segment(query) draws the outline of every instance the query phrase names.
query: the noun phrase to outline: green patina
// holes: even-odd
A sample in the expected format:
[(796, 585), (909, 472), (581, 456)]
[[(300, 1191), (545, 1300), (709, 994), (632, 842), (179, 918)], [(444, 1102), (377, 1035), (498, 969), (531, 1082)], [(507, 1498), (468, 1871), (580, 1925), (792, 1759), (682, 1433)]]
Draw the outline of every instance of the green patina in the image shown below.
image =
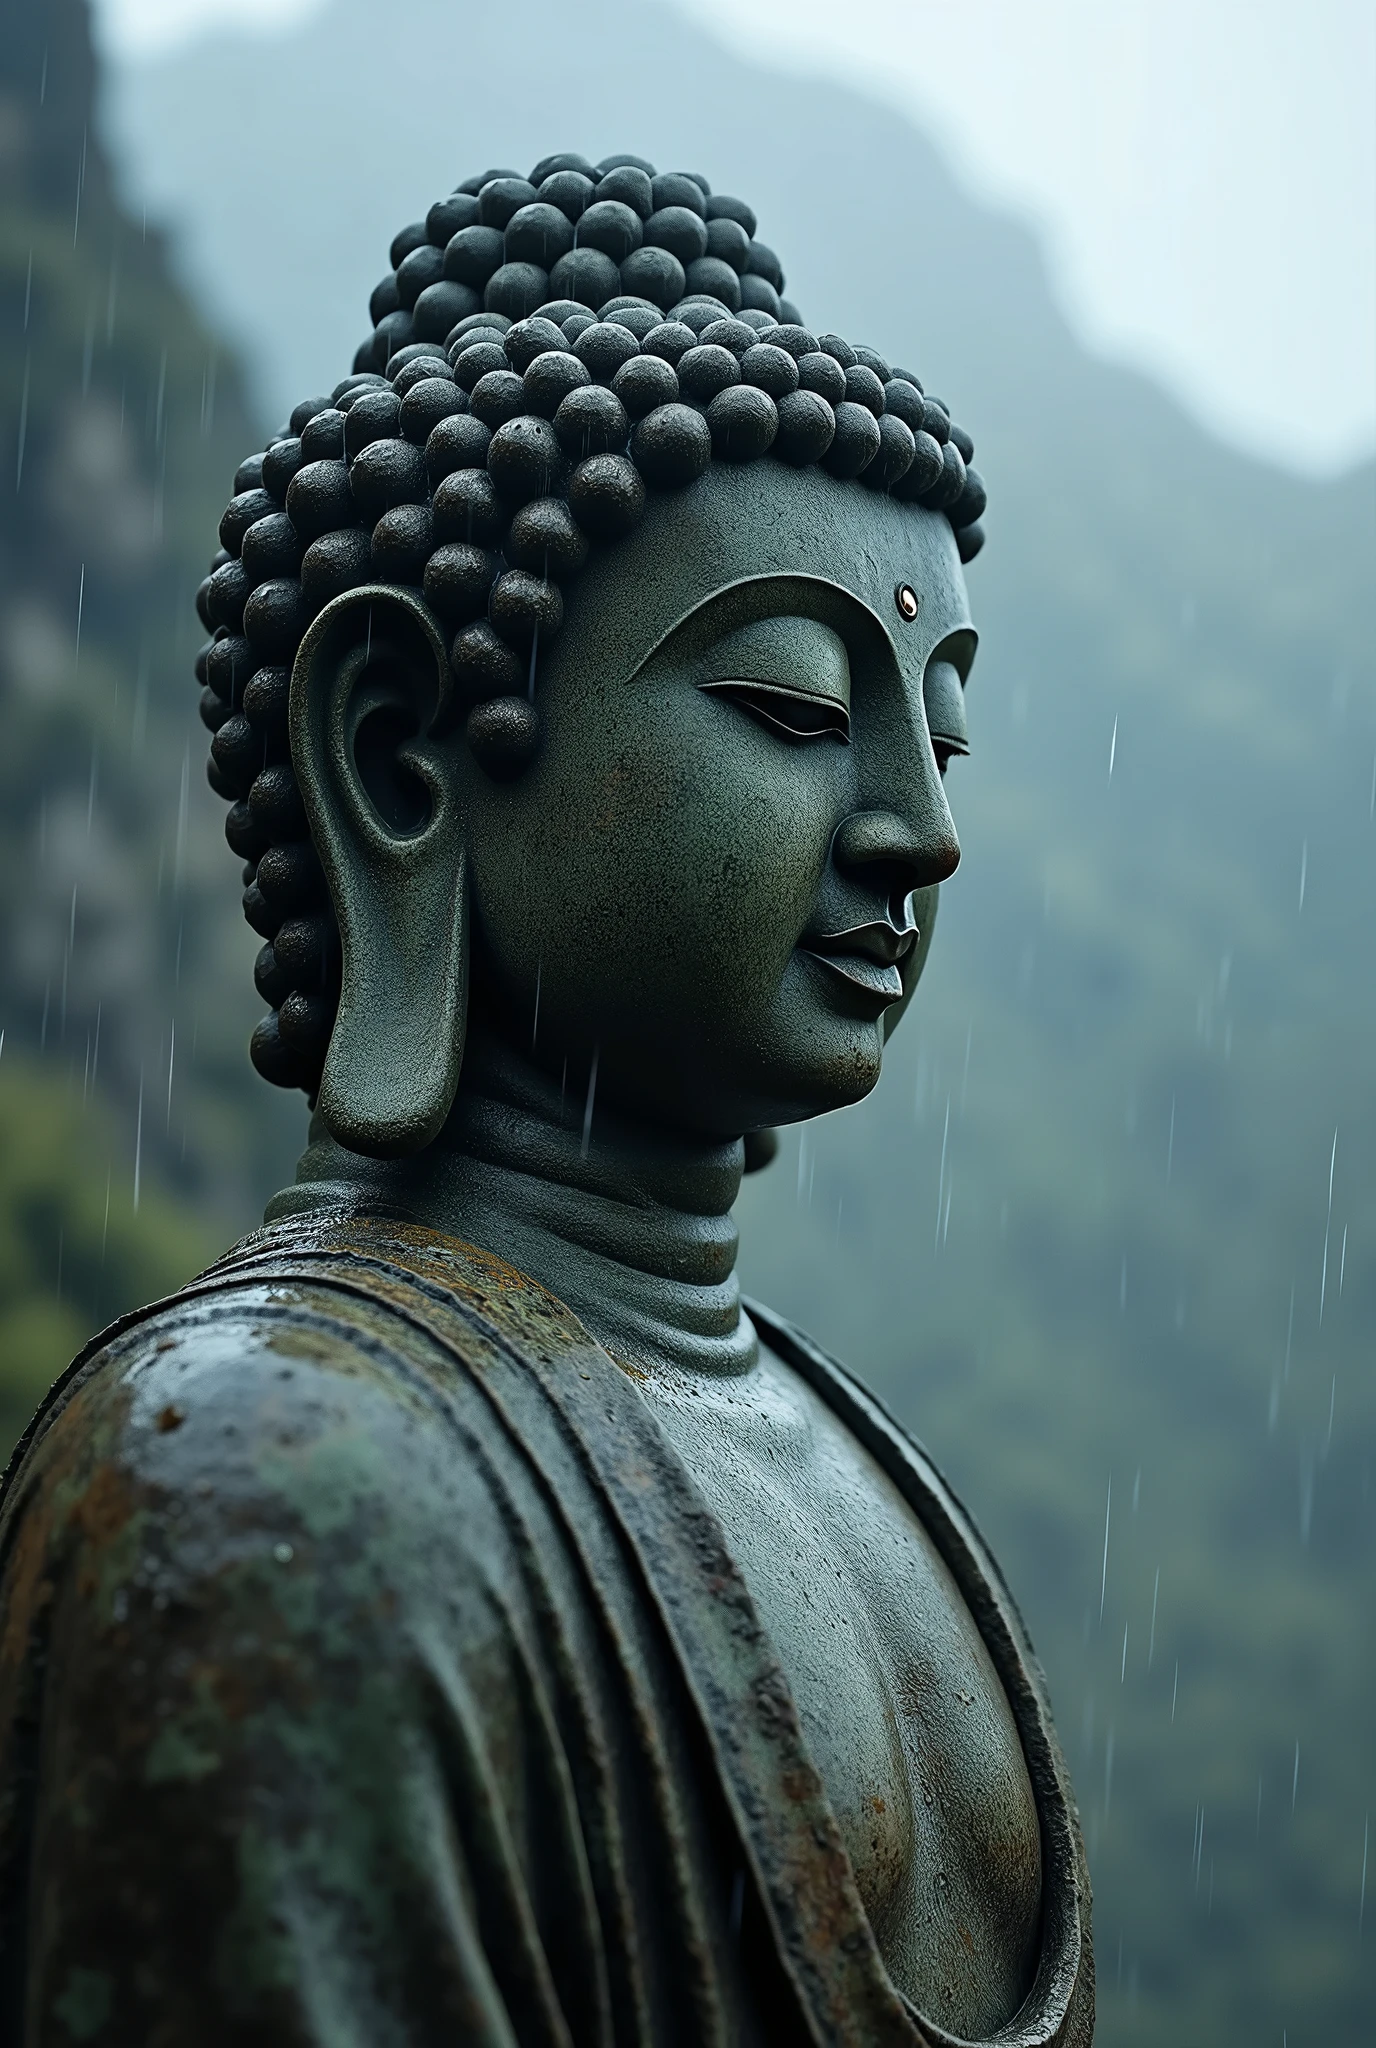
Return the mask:
[(114, 1986), (112, 1978), (105, 1972), (75, 1967), (70, 1970), (62, 1993), (54, 2000), (52, 2010), (75, 2042), (95, 2041), (106, 2029), (112, 2017), (114, 2005)]

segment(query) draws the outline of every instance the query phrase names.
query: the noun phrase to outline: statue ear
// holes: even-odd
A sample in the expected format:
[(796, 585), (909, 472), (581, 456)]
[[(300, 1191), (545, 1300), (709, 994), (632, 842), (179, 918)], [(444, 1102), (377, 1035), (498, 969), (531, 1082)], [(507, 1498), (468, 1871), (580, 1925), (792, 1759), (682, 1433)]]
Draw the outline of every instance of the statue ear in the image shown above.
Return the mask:
[(457, 787), (451, 671), (439, 627), (418, 594), (380, 585), (348, 592), (329, 603), (308, 629), (294, 663), (290, 696), (290, 750), (314, 842), (327, 879), (342, 943), (342, 988), (318, 1097), (318, 1108), (339, 1143), (367, 1155), (396, 1158), (421, 1149), (436, 1137), (452, 1105), (461, 1067), (466, 1023), (469, 935), (467, 842)]

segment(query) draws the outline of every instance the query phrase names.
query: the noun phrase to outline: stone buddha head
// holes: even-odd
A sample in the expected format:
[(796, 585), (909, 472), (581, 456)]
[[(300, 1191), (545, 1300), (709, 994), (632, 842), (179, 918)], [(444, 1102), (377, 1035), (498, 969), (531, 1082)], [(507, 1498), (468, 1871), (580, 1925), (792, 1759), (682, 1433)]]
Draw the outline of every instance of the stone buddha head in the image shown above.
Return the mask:
[(306, 1090), (337, 1141), (355, 1152), (397, 1158), (428, 1146), (450, 1115), (473, 1025), (629, 1115), (715, 1139), (750, 1135), (860, 1099), (877, 1081), (885, 1038), (911, 997), (930, 943), (938, 889), (960, 858), (942, 781), (948, 757), (966, 750), (963, 691), (974, 650), (962, 569), (981, 546), (984, 497), (968, 438), (913, 374), (804, 323), (746, 204), (637, 159), (560, 157), (470, 179), (397, 238), (353, 372), (241, 467), (199, 608), (213, 636), (198, 658), (214, 788), (231, 802), (226, 837), (245, 865), (245, 914), (264, 940), (255, 979), (270, 1009), (251, 1053), (267, 1080)]

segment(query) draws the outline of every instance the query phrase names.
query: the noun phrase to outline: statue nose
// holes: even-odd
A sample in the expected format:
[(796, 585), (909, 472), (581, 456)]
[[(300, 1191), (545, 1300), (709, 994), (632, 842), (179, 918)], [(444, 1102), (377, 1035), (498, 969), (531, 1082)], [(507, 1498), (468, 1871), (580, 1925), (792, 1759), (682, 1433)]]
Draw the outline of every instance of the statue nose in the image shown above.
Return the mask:
[(833, 839), (832, 856), (841, 870), (860, 879), (883, 880), (891, 900), (916, 889), (930, 887), (951, 877), (960, 862), (960, 850), (954, 825), (943, 794), (938, 787), (937, 802), (922, 819), (914, 821), (888, 811), (853, 812), (838, 828)]

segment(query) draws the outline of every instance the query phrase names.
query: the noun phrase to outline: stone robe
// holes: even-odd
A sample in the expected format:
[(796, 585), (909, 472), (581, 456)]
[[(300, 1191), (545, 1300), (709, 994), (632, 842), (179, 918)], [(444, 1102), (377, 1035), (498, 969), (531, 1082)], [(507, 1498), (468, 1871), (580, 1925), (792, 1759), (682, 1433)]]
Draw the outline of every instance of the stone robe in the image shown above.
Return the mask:
[[(89, 1347), (49, 1398), (12, 1463), (0, 1512), (0, 2039), (19, 2048), (460, 2048), (943, 2048), (951, 2039), (890, 1984), (777, 1657), (724, 1536), (635, 1382), (551, 1294), (486, 1253), (379, 1214), (280, 1223), (249, 1237), (175, 1298), (126, 1318)], [(1025, 2006), (995, 2038), (1005, 2048), (1084, 2048), (1094, 2031), (1089, 1895), (1076, 1817), (1039, 1673), (1013, 1603), (968, 1518), (923, 1454), (871, 1396), (797, 1332), (752, 1307), (766, 1341), (819, 1392), (889, 1474), (937, 1543), (988, 1646), (1020, 1731), (1043, 1834), (1041, 1959)]]

